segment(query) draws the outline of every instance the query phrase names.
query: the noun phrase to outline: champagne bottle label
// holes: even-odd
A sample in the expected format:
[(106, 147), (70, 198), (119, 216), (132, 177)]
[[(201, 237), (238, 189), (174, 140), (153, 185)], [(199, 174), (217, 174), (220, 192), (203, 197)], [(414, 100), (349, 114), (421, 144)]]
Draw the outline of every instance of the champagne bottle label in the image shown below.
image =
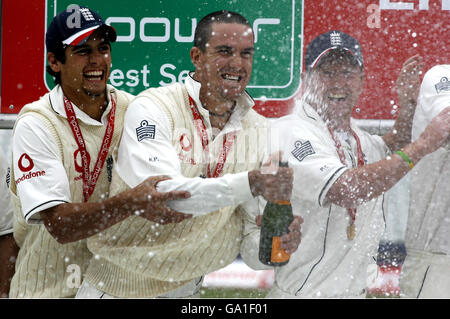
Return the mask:
[(284, 249), (281, 248), (281, 244), (280, 237), (273, 237), (272, 242), (271, 261), (271, 262), (276, 263), (281, 263), (286, 262), (290, 259), (290, 254), (287, 254)]

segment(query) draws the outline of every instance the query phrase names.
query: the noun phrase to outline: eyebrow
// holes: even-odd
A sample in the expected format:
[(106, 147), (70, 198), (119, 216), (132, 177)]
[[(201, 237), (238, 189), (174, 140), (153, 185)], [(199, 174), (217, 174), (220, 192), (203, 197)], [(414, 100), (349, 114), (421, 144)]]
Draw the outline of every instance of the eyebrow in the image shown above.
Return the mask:
[[(86, 44), (84, 44), (77, 46), (72, 47), (72, 50), (73, 52), (84, 49), (88, 49), (91, 47), (85, 43)], [(101, 42), (96, 46), (101, 46), (105, 45), (112, 46), (109, 44), (111, 43), (107, 41), (103, 41)]]
[[(216, 50), (226, 49), (233, 50), (234, 48), (230, 46), (224, 45), (220, 45), (213, 48)], [(250, 48), (246, 48), (241, 51), (249, 51), (254, 52), (255, 50), (255, 48), (253, 47), (248, 47)]]

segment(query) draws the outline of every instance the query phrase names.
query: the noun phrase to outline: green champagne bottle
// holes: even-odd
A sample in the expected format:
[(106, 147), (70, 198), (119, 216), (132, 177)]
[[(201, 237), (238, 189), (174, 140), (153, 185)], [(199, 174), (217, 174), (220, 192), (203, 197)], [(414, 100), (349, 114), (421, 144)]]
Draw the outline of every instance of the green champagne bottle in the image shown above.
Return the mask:
[[(276, 202), (267, 202), (263, 213), (260, 238), (259, 257), (260, 261), (264, 264), (272, 266), (281, 266), (288, 263), (290, 255), (280, 248), (280, 236), (281, 236), (289, 232), (288, 227), (292, 223), (293, 219), (292, 207), (290, 201), (280, 201)], [(280, 163), (280, 166), (287, 167), (287, 163)]]

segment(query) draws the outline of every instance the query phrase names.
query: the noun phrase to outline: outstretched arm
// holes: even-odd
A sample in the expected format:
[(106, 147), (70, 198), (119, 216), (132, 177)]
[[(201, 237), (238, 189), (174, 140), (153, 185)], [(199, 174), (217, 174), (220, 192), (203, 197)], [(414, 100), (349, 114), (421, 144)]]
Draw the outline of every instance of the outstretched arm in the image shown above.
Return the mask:
[(192, 216), (174, 211), (165, 205), (165, 201), (184, 198), (189, 198), (189, 192), (177, 191), (163, 193), (156, 191), (156, 184), (161, 181), (168, 178), (158, 176), (149, 178), (134, 188), (125, 191), (101, 202), (71, 203), (61, 204), (39, 212), (46, 228), (58, 242), (63, 244), (76, 241), (87, 238), (104, 230), (132, 215), (138, 215), (145, 218), (162, 224), (179, 222)]
[[(355, 207), (380, 195), (384, 192), (388, 190), (394, 185), (410, 170), (410, 166), (404, 158), (397, 154), (393, 154), (392, 156), (374, 163), (360, 167), (349, 169), (340, 176), (327, 193), (327, 200), (337, 205), (350, 208)], [(409, 144), (403, 148), (403, 153), (411, 159), (412, 164), (416, 164), (426, 155), (433, 152), (446, 143), (450, 135), (450, 105), (436, 116), (427, 127), (417, 140)]]
[(417, 103), (420, 85), (420, 76), (422, 72), (423, 64), (423, 58), (419, 55), (415, 55), (405, 61), (399, 74), (396, 85), (400, 108), (397, 118), (391, 130), (382, 137), (388, 147), (393, 151), (398, 150), (410, 143), (411, 139), (412, 123)]

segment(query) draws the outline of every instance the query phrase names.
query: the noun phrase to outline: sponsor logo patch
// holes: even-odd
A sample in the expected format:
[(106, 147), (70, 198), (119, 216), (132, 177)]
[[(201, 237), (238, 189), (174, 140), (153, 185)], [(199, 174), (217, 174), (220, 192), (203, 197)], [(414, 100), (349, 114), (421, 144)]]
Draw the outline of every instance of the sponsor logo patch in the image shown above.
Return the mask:
[(32, 178), (43, 176), (45, 175), (45, 171), (38, 171), (34, 172), (30, 171), (34, 168), (34, 163), (30, 156), (24, 152), (19, 159), (18, 164), (19, 169), (26, 174), (23, 174), (22, 176), (15, 180), (16, 184), (18, 184), (24, 180), (28, 180)]
[(296, 141), (294, 144), (295, 148), (294, 149), (291, 153), (298, 161), (301, 161), (306, 157), (310, 155), (315, 154), (315, 152), (310, 142), (308, 141), (302, 143), (301, 141)]
[(435, 87), (437, 94), (438, 94), (443, 91), (450, 91), (450, 82), (447, 77), (442, 77), (439, 83), (436, 84)]
[(192, 148), (192, 144), (189, 138), (186, 134), (182, 134), (180, 138), (180, 144), (183, 151), (189, 152)]
[(18, 164), (19, 169), (23, 172), (27, 172), (34, 168), (34, 163), (30, 156), (24, 152), (19, 159)]
[(140, 142), (143, 140), (148, 138), (153, 139), (155, 138), (155, 129), (156, 131), (155, 125), (149, 125), (147, 121), (145, 120), (143, 120), (138, 128), (136, 128), (136, 132), (138, 141)]

